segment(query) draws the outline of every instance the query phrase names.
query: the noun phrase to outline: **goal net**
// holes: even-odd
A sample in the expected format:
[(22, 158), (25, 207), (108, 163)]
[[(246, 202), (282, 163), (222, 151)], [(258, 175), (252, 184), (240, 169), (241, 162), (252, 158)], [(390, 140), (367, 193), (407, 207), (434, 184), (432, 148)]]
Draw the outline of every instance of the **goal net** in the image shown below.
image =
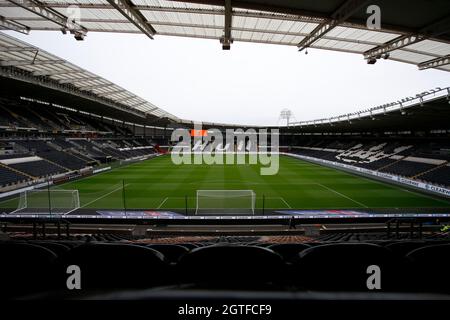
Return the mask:
[(256, 197), (253, 190), (197, 190), (196, 205), (196, 215), (214, 215), (223, 214), (246, 215), (254, 215), (255, 211), (255, 205)]
[(21, 193), (20, 195), (18, 208), (11, 213), (24, 214), (56, 214), (63, 215), (76, 210), (80, 207), (79, 195), (78, 190), (29, 190)]

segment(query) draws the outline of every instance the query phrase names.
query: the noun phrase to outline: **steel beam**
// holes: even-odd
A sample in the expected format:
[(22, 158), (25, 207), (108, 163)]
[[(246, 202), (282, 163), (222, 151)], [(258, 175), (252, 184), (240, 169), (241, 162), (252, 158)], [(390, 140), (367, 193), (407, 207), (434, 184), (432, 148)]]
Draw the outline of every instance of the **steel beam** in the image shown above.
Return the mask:
[(7, 0), (10, 2), (41, 17), (56, 24), (60, 26), (62, 31), (68, 30), (75, 35), (76, 40), (83, 40), (84, 36), (86, 35), (88, 30), (86, 28), (74, 21), (72, 21), (64, 15), (37, 0)]
[(225, 17), (224, 21), (225, 21), (224, 29), (224, 33), (220, 41), (222, 44), (222, 49), (225, 50), (229, 50), (233, 41), (231, 37), (232, 21), (232, 9), (231, 0), (225, 0), (225, 11), (224, 13)]
[(78, 89), (83, 90), (90, 90), (106, 87), (112, 86), (114, 84), (110, 83), (107, 83), (107, 84), (91, 85), (87, 85), (78, 87)]
[(92, 76), (94, 77), (85, 77), (73, 79), (61, 80), (58, 81), (62, 84), (73, 84), (73, 83), (89, 81), (101, 79), (103, 78), (96, 76)]
[(423, 70), (431, 68), (435, 68), (450, 64), (450, 55), (446, 55), (448, 56), (438, 58), (423, 62), (419, 64), (418, 65), (419, 70)]
[(135, 104), (130, 106), (131, 107), (135, 108), (146, 104), (149, 102), (146, 101), (144, 102)]
[(35, 76), (47, 76), (64, 75), (68, 75), (78, 73), (83, 73), (87, 71), (36, 71), (32, 73)]
[(364, 5), (370, 1), (367, 0), (348, 0), (332, 14), (330, 19), (321, 23), (307, 36), (298, 44), (299, 50), (300, 51), (304, 50), (311, 46), (315, 42), (321, 38), (330, 31), (337, 26), (346, 20), (350, 17), (358, 10)]
[(31, 51), (36, 52), (40, 50), (38, 48), (28, 47), (20, 47), (12, 46), (10, 47), (0, 47), (0, 52), (16, 52)]
[(156, 32), (154, 28), (148, 23), (143, 15), (137, 10), (126, 0), (107, 0), (109, 4), (117, 10), (134, 25), (146, 35), (151, 39), (153, 39), (153, 36)]
[(66, 62), (63, 60), (41, 60), (37, 61), (19, 60), (7, 60), (5, 61), (0, 61), (0, 66), (17, 66), (36, 65), (56, 64), (61, 64)]
[(2, 16), (0, 16), (0, 29), (4, 29), (11, 30), (25, 34), (27, 34), (28, 35), (30, 31), (30, 28), (14, 21), (6, 18)]
[(108, 98), (109, 96), (125, 92), (127, 91), (123, 89), (119, 89), (121, 90), (117, 90), (106, 92), (107, 93), (98, 94), (98, 96), (103, 97), (104, 97)]
[(385, 43), (386, 44), (381, 45), (369, 50), (364, 53), (364, 58), (368, 60), (371, 59), (376, 59), (392, 51), (397, 50), (432, 37), (436, 37), (445, 33), (450, 32), (450, 17), (447, 17), (439, 21), (423, 28), (415, 34), (409, 34), (401, 36)]

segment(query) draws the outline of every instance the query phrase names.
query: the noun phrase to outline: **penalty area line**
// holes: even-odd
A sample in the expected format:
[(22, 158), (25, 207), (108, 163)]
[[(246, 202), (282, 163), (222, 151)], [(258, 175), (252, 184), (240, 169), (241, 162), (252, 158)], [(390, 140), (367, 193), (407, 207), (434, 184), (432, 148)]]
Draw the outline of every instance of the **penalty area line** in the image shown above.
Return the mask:
[(168, 199), (170, 197), (167, 197), (163, 199), (163, 200), (157, 208), (158, 209), (160, 209)]
[[(97, 198), (87, 203), (82, 206), (80, 206), (80, 209), (85, 207), (93, 203), (106, 197), (111, 194), (120, 190), (124, 187), (121, 186), (117, 188)], [(125, 184), (125, 187), (129, 185), (130, 184)]]
[(279, 200), (280, 198), (289, 209), (293, 209), (292, 208), (289, 204), (283, 197), (279, 197)]
[(347, 196), (335, 190), (320, 183), (318, 183), (316, 184), (336, 194), (340, 195), (340, 196), (352, 201), (353, 202), (365, 208), (369, 208), (366, 205)]

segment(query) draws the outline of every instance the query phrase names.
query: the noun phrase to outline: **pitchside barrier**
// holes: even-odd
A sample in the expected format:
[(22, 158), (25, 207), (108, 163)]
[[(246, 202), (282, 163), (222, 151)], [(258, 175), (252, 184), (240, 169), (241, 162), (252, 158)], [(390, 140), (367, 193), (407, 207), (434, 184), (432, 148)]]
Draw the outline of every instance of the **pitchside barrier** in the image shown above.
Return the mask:
[(338, 169), (358, 174), (376, 179), (414, 188), (430, 193), (439, 195), (441, 196), (450, 197), (450, 189), (445, 188), (430, 184), (406, 178), (399, 176), (381, 172), (371, 170), (359, 167), (349, 165), (338, 162), (330, 161), (296, 154), (288, 153), (281, 153), (286, 155), (304, 160)]

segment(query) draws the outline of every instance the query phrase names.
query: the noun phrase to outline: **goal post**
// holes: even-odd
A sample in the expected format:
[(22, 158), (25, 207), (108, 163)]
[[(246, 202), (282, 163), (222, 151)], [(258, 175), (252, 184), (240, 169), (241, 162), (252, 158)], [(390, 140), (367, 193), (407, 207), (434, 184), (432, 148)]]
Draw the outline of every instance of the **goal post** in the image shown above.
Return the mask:
[(196, 199), (196, 208), (195, 215), (216, 215), (220, 214), (251, 215), (255, 215), (255, 208), (256, 196), (254, 190), (197, 190)]
[(10, 213), (23, 214), (57, 214), (62, 215), (67, 214), (80, 208), (79, 194), (78, 190), (28, 190), (20, 193), (19, 201), (17, 209)]

